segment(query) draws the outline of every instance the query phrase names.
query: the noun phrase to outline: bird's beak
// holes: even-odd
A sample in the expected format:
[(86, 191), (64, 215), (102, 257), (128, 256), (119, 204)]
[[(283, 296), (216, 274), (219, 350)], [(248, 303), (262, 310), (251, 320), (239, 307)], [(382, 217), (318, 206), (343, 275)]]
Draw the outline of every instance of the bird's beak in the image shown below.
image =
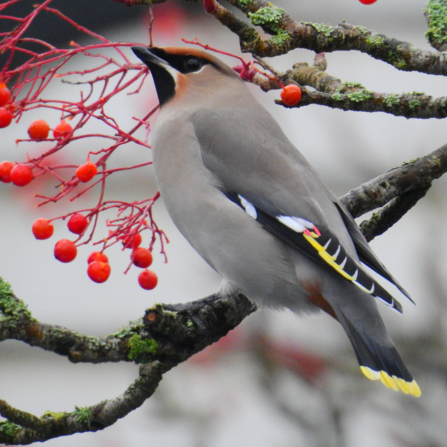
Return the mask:
[(167, 63), (167, 62), (152, 53), (149, 48), (145, 47), (135, 46), (131, 47), (131, 48), (135, 55), (145, 64), (150, 68), (152, 64), (153, 65), (161, 66), (166, 67)]

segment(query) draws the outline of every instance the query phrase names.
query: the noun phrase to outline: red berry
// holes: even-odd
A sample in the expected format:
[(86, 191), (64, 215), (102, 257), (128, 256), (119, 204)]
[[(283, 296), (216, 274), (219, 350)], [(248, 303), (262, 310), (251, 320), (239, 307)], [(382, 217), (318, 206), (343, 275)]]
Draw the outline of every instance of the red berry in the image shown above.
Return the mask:
[(11, 97), (11, 93), (4, 83), (0, 83), (0, 106), (2, 107), (8, 103), (10, 102)]
[(138, 277), (138, 281), (141, 287), (146, 290), (151, 290), (155, 288), (158, 282), (158, 277), (153, 271), (146, 269), (140, 273)]
[(106, 281), (109, 277), (111, 272), (111, 268), (109, 264), (105, 262), (94, 261), (88, 265), (87, 273), (91, 280), (97, 283), (102, 283)]
[(88, 182), (96, 175), (97, 171), (97, 167), (94, 163), (89, 161), (83, 165), (79, 166), (76, 172), (76, 175), (80, 181), (85, 182), (83, 183)]
[(378, 0), (359, 0), (362, 4), (369, 5), (374, 3)]
[(88, 221), (86, 217), (84, 215), (76, 213), (76, 214), (72, 215), (69, 220), (67, 224), (69, 231), (70, 231), (75, 234), (81, 234), (84, 232), (88, 225)]
[(59, 138), (64, 137), (69, 134), (72, 130), (72, 129), (71, 125), (67, 123), (65, 119), (64, 119), (54, 128), (53, 132), (54, 138)]
[(280, 95), (283, 102), (285, 104), (289, 106), (293, 106), (297, 104), (301, 99), (302, 94), (301, 90), (297, 85), (293, 84), (289, 84), (283, 88)]
[(50, 128), (48, 123), (44, 120), (40, 119), (33, 121), (30, 125), (28, 129), (28, 133), (31, 139), (34, 140), (39, 140), (46, 139), (48, 136)]
[(138, 233), (133, 236), (127, 236), (123, 238), (122, 243), (125, 249), (126, 248), (134, 249), (138, 247), (139, 247), (142, 241), (142, 237), (140, 233)]
[(77, 253), (77, 249), (74, 243), (70, 240), (62, 239), (56, 243), (54, 250), (54, 255), (60, 262), (67, 263), (73, 261), (76, 257)]
[(132, 261), (134, 265), (141, 268), (145, 268), (149, 267), (152, 263), (153, 259), (152, 253), (147, 249), (142, 247), (138, 247), (133, 250), (131, 257)]
[(0, 163), (0, 181), (4, 182), (5, 183), (9, 183), (12, 181), (11, 176), (11, 172), (15, 164), (9, 161), (4, 161)]
[(89, 256), (87, 261), (89, 265), (90, 264), (95, 261), (99, 261), (104, 263), (108, 263), (108, 258), (104, 253), (100, 252), (92, 252)]
[(203, 3), (204, 8), (206, 13), (210, 14), (214, 14), (217, 11), (218, 7), (218, 6), (215, 0), (204, 0)]
[(0, 128), (4, 128), (10, 125), (11, 122), (13, 117), (13, 114), (8, 110), (3, 107), (0, 107)]
[(32, 231), (36, 239), (40, 240), (44, 240), (50, 238), (53, 234), (54, 230), (54, 226), (46, 219), (42, 218), (39, 218), (33, 223), (32, 227)]
[(27, 165), (22, 164), (18, 164), (13, 167), (10, 175), (12, 182), (17, 186), (25, 186), (32, 181), (34, 177), (31, 168)]

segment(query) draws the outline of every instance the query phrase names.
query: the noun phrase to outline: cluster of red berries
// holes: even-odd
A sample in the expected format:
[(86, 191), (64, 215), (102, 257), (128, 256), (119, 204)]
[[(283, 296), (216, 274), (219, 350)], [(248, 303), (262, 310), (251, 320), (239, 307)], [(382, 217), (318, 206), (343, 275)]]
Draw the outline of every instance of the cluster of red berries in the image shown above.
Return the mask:
[(0, 181), (5, 183), (9, 183), (13, 182), (17, 186), (24, 186), (28, 184), (33, 180), (34, 176), (32, 170), (28, 165), (22, 164), (15, 164), (9, 161), (0, 162)]
[[(11, 182), (17, 186), (26, 186), (33, 180), (34, 176), (31, 168), (25, 164), (15, 164), (9, 161), (2, 161), (0, 164), (0, 181), (4, 183), (11, 183)], [(86, 183), (93, 179), (97, 172), (97, 167), (94, 162), (88, 161), (86, 163), (79, 166), (75, 175), (80, 181)]]
[[(32, 122), (28, 128), (28, 132), (29, 136), (32, 140), (39, 141), (47, 139), (50, 131), (50, 126), (44, 119), (39, 119)], [(62, 138), (66, 136), (73, 130), (70, 124), (66, 122), (63, 118), (60, 123), (53, 129), (53, 136), (57, 139)]]
[[(12, 121), (14, 108), (11, 102), (11, 93), (4, 83), (0, 83), (0, 128), (8, 127)], [(39, 118), (31, 123), (28, 129), (28, 134), (32, 140), (39, 141), (48, 138), (50, 127), (46, 121)], [(56, 139), (64, 137), (72, 131), (72, 127), (64, 119), (53, 129), (53, 135)]]
[[(147, 268), (152, 264), (153, 258), (152, 253), (147, 249), (140, 246), (142, 239), (141, 234), (137, 233), (133, 235), (122, 240), (124, 248), (128, 248), (132, 249), (131, 259), (134, 265), (140, 268), (145, 269), (138, 275), (138, 282), (143, 289), (150, 290), (156, 287), (158, 280), (157, 275)], [(111, 272), (111, 268), (106, 255), (102, 252), (92, 252), (88, 258), (88, 266), (87, 273), (91, 280), (98, 283), (104, 283), (109, 277)], [(74, 242), (66, 239), (61, 239), (55, 244), (54, 251), (55, 258), (61, 262), (68, 263), (74, 260), (77, 255), (77, 248)], [(43, 240), (50, 238), (53, 234), (54, 228), (50, 220), (39, 218), (33, 224), (32, 231), (36, 239)], [(68, 230), (75, 234), (81, 235), (85, 232), (89, 224), (88, 218), (81, 214), (77, 213), (71, 216), (67, 224)]]

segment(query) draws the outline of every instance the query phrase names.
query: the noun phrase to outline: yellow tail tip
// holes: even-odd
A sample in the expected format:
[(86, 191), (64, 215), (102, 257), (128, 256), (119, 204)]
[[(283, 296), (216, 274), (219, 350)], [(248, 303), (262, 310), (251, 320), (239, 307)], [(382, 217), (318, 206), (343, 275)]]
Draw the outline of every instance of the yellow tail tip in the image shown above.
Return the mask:
[(401, 391), (406, 394), (412, 395), (416, 397), (421, 397), (421, 391), (416, 381), (408, 382), (403, 379), (396, 376), (391, 376), (384, 371), (376, 371), (368, 367), (362, 366), (360, 368), (362, 372), (368, 379), (373, 380), (379, 380), (387, 387), (396, 391)]

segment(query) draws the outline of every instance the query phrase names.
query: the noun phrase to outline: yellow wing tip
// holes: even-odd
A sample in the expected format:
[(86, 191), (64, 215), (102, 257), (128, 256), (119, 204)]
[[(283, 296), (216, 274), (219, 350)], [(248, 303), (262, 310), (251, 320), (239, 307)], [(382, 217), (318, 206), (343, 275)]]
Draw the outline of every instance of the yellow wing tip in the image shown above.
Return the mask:
[(396, 376), (391, 376), (384, 371), (376, 371), (368, 367), (360, 366), (362, 372), (368, 379), (373, 380), (379, 380), (387, 387), (396, 391), (401, 391), (406, 394), (412, 395), (416, 397), (421, 397), (421, 392), (420, 388), (415, 380), (408, 382), (403, 379)]

